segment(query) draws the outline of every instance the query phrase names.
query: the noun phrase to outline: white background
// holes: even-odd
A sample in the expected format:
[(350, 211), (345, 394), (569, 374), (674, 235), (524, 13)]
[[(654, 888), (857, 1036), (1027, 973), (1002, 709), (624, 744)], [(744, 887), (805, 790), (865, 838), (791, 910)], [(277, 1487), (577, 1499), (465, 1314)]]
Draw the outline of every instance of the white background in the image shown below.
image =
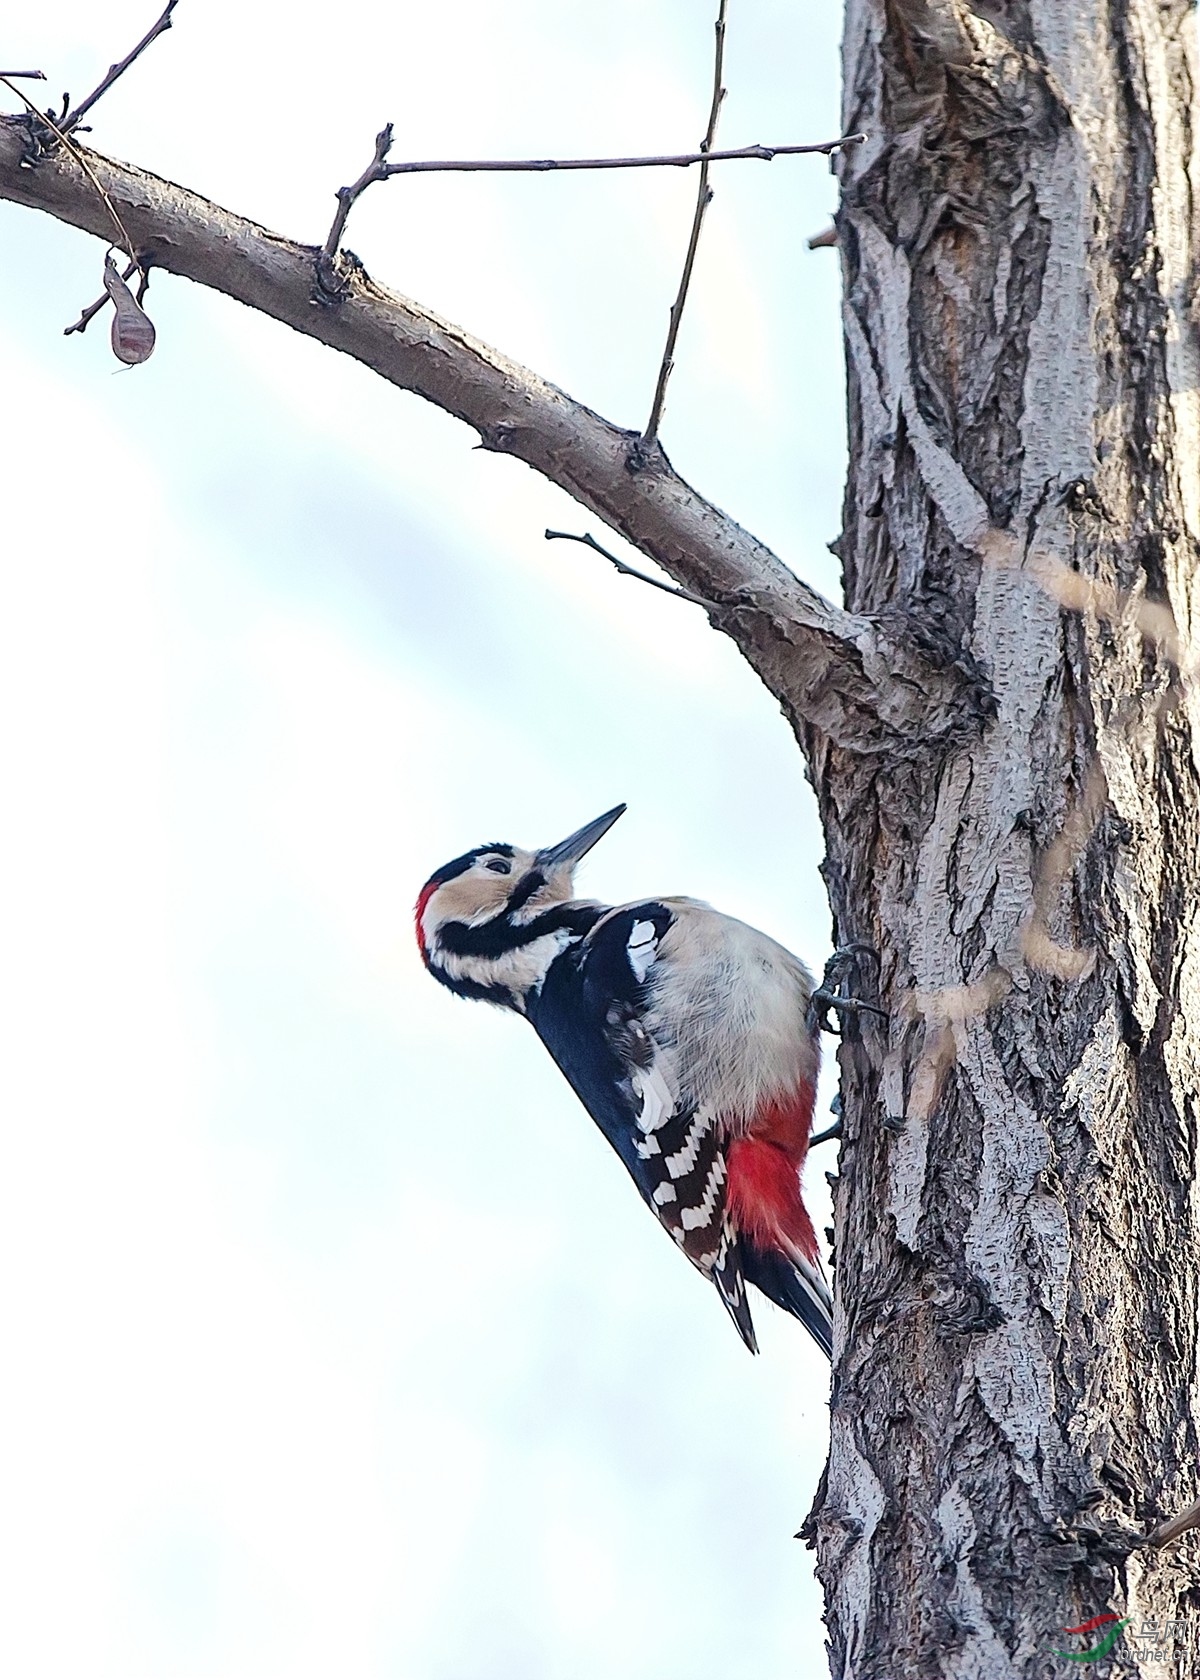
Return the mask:
[[(541, 538), (545, 525), (603, 529), (518, 464), (475, 451), (467, 430), (332, 352), (162, 273), (148, 295), (160, 342), (147, 367), (118, 371), (102, 317), (81, 340), (61, 331), (100, 290), (102, 246), (35, 213), (0, 204), (4, 1025), (0, 1199), (1, 1674), (22, 1680), (772, 1680), (823, 1672), (823, 1638), (809, 1555), (795, 1539), (825, 1456), (827, 1371), (798, 1324), (760, 1303), (761, 1359), (748, 1358), (715, 1299), (650, 1221), (609, 1150), (523, 1024), (440, 992), (421, 971), (411, 934), (411, 901), (434, 865), (488, 838), (543, 845), (623, 799), (631, 810), (588, 861), (581, 886), (604, 899), (690, 892), (770, 930), (820, 970), (830, 937), (814, 809), (788, 729), (755, 677), (696, 610), (613, 574), (595, 555)], [(174, 27), (96, 110), (90, 144), (180, 181), (287, 234), (317, 243), (385, 119), (396, 122), (395, 156), (586, 155), (692, 149), (708, 112), (712, 13), (707, 0), (527, 0), (297, 6), (182, 0)], [(622, 425), (644, 422), (690, 219), (695, 175), (410, 178), (375, 187), (354, 211), (346, 241), (380, 279), (467, 326)], [(835, 202), (825, 161), (811, 157), (720, 169), (662, 434), (675, 466), (820, 588), (834, 594), (843, 429), (836, 254), (804, 250)], [(722, 143), (818, 141), (838, 133), (835, 4), (732, 0)], [(80, 96), (153, 20), (155, 0), (10, 7), (0, 57)], [(820, 1227), (828, 1149), (807, 1174)]]

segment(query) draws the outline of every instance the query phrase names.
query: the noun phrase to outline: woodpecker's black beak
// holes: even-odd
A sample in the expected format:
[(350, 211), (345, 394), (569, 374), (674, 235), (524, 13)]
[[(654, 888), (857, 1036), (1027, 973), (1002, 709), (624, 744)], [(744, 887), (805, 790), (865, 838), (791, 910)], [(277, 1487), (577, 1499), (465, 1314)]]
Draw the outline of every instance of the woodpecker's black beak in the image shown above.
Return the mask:
[(622, 803), (573, 833), (558, 844), (541, 850), (536, 855), (537, 864), (541, 867), (552, 867), (567, 863), (577, 863), (608, 831), (628, 807)]

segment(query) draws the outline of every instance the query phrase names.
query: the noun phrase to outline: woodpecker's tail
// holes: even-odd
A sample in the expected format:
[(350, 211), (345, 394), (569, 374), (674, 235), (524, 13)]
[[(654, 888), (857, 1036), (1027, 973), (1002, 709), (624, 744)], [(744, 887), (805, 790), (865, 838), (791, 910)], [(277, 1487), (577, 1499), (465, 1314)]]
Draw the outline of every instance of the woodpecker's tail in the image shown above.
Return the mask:
[(752, 1354), (757, 1354), (758, 1348), (745, 1288), (744, 1257), (745, 1246), (733, 1225), (727, 1221), (723, 1228), (719, 1250), (711, 1271), (711, 1277), (725, 1306), (745, 1345)]
[(832, 1300), (819, 1266), (799, 1255), (793, 1257), (775, 1249), (763, 1249), (743, 1238), (741, 1245), (741, 1267), (744, 1277), (770, 1299), (800, 1320), (826, 1355), (832, 1358)]

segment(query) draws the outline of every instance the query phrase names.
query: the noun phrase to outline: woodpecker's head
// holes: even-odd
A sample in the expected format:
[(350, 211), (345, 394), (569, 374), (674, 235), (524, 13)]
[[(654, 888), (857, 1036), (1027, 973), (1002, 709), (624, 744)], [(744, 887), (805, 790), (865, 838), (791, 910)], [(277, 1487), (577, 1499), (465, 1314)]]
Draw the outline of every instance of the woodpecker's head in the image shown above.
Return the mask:
[(566, 946), (588, 931), (602, 907), (572, 898), (574, 867), (627, 809), (622, 803), (551, 847), (528, 852), (505, 842), (479, 846), (435, 870), (420, 892), (415, 909), (416, 935), (422, 958), (433, 976), (458, 994), (522, 1010), (525, 997), (540, 986), (550, 965)]

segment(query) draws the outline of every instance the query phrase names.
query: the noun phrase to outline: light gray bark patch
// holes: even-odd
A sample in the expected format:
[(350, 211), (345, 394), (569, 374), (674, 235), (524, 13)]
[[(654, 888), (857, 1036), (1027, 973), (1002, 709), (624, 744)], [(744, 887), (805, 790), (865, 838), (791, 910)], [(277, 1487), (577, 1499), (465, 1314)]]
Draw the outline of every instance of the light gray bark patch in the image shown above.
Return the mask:
[(917, 404), (914, 391), (909, 329), (911, 271), (903, 252), (894, 248), (865, 216), (850, 215), (850, 223), (862, 245), (865, 264), (874, 277), (873, 315), (881, 374), (879, 385), (883, 406), (897, 415), (902, 411), (925, 486), (955, 540), (968, 550), (979, 546), (990, 525), (989, 509), (958, 463), (935, 439)]
[(954, 1482), (945, 1491), (936, 1509), (946, 1563), (953, 1572), (953, 1584), (947, 1595), (947, 1608), (964, 1637), (957, 1655), (959, 1673), (974, 1680), (993, 1680), (996, 1676), (1021, 1674), (1019, 1663), (1010, 1663), (1009, 1654), (992, 1626), (982, 1591), (973, 1574), (973, 1554), (979, 1537), (970, 1505), (958, 1483)]

